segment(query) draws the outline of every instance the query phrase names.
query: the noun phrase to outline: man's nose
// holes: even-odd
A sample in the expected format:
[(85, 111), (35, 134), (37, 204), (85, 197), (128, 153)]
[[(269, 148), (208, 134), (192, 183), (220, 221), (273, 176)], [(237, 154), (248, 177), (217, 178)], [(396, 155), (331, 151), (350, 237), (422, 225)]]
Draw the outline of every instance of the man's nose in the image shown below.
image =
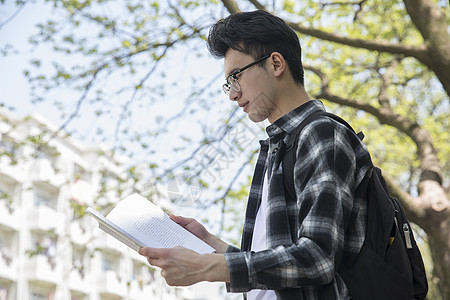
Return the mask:
[(241, 94), (241, 92), (236, 92), (232, 87), (229, 92), (229, 96), (228, 94), (230, 100), (233, 101), (237, 101), (239, 98)]

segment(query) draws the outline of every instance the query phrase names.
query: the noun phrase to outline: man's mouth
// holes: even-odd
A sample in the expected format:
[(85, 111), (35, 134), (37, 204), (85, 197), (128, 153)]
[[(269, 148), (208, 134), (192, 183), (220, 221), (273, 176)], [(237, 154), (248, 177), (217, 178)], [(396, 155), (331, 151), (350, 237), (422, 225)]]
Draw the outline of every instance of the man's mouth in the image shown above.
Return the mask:
[(245, 103), (240, 103), (239, 106), (242, 107), (244, 112), (247, 112), (247, 109), (249, 102), (243, 102)]

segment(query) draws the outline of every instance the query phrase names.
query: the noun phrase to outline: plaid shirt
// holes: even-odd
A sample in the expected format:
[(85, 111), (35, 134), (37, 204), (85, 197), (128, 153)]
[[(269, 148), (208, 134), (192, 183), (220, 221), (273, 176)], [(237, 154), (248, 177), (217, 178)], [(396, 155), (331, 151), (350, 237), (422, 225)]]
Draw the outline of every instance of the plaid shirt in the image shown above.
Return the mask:
[[(367, 149), (357, 137), (345, 126), (327, 117), (318, 118), (306, 126), (299, 135), (297, 157), (294, 168), (294, 182), (297, 201), (290, 204), (285, 197), (282, 164), (284, 149), (288, 148), (296, 138), (289, 134), (309, 115), (318, 110), (325, 110), (323, 104), (316, 100), (311, 100), (280, 118), (266, 129), (269, 139), (260, 142), (261, 148), (250, 190), (243, 232), (241, 249), (230, 246), (225, 255), (231, 278), (227, 288), (229, 292), (244, 292), (254, 289), (274, 289), (278, 299), (348, 299), (348, 291), (340, 276), (336, 273), (339, 263), (349, 264), (355, 259), (364, 242), (366, 225), (366, 203), (359, 187), (364, 177), (370, 173), (371, 160)], [(250, 251), (252, 236), (257, 212), (261, 202), (263, 178), (266, 171), (268, 172), (268, 201), (266, 225), (268, 250), (256, 252)]]

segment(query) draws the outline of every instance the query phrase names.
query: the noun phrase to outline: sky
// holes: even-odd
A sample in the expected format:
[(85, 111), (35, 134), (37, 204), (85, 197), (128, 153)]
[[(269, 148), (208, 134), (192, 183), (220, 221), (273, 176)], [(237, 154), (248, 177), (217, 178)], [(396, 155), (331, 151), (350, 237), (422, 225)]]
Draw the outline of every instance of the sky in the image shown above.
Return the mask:
[(23, 71), (26, 67), (29, 60), (32, 56), (29, 52), (29, 47), (27, 40), (29, 36), (34, 30), (35, 23), (44, 20), (49, 14), (50, 10), (46, 7), (42, 5), (28, 4), (9, 22), (4, 24), (5, 19), (9, 19), (16, 11), (12, 1), (6, 1), (6, 4), (1, 6), (0, 15), (0, 21), (3, 25), (0, 29), (0, 47), (2, 48), (7, 44), (11, 44), (20, 51), (18, 54), (5, 57), (0, 57), (0, 102), (9, 108), (14, 108), (14, 112), (19, 115), (25, 115), (34, 112), (40, 112), (53, 122), (57, 123), (60, 121), (50, 105), (43, 105), (35, 106), (31, 104), (29, 94), (29, 85), (24, 76)]

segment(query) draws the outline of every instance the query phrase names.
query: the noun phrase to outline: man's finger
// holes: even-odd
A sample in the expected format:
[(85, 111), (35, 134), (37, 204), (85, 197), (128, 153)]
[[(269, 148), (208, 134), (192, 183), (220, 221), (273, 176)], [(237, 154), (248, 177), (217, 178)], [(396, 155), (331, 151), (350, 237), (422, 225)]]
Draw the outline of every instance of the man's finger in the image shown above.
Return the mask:
[(153, 266), (160, 267), (160, 268), (162, 267), (161, 260), (159, 259), (151, 258), (147, 258), (148, 263)]
[(190, 223), (194, 219), (187, 218), (180, 216), (178, 216), (171, 214), (170, 215), (171, 220), (172, 220), (178, 224), (184, 227)]
[(141, 247), (138, 252), (139, 254), (147, 257), (153, 259), (158, 259), (162, 257), (164, 252), (165, 252), (164, 249), (147, 247)]

